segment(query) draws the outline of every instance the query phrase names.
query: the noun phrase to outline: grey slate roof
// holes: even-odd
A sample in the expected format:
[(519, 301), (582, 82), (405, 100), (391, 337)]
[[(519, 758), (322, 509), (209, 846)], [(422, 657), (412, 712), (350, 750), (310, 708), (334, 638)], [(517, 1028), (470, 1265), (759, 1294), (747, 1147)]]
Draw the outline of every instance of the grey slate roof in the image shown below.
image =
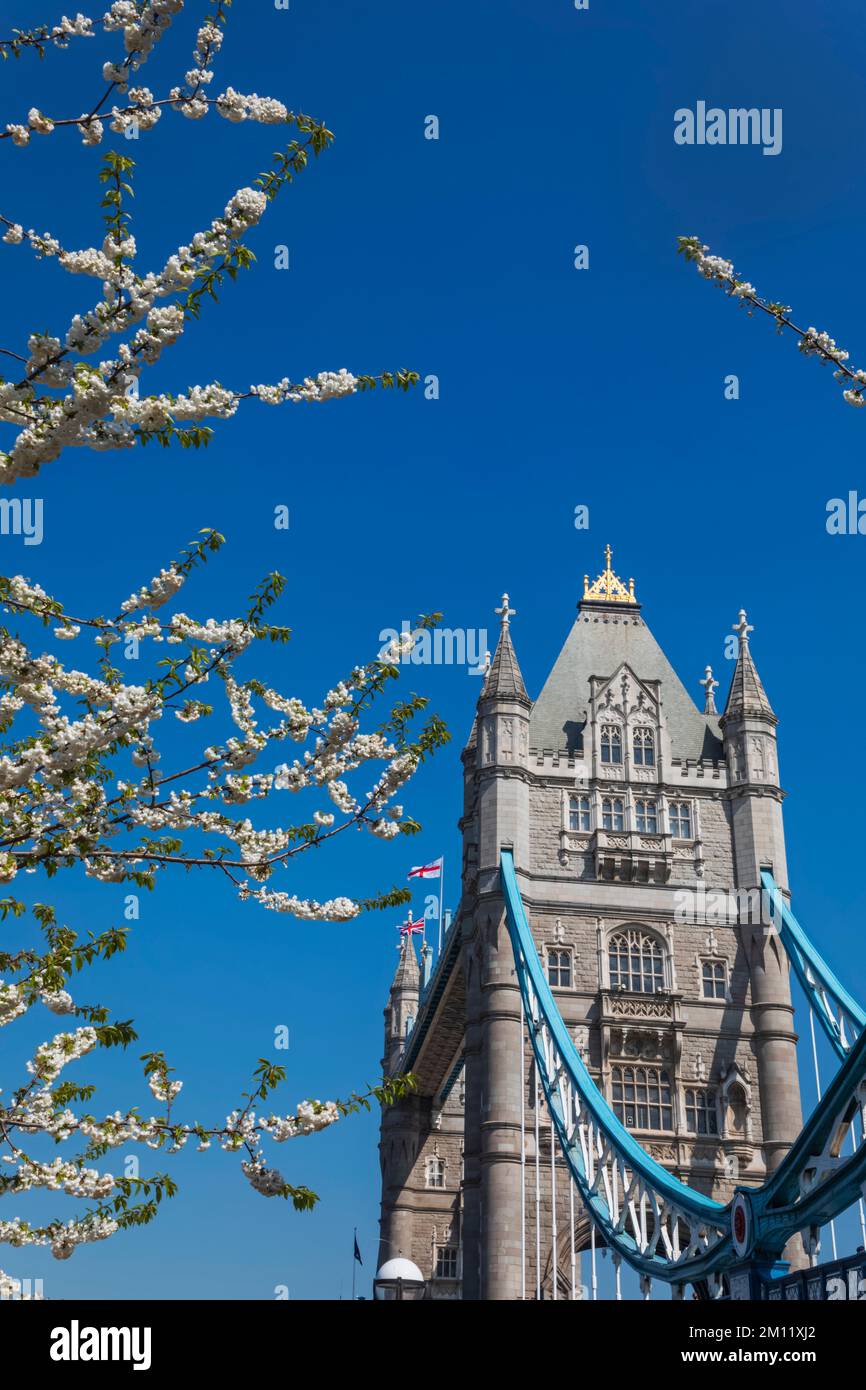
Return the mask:
[(697, 759), (722, 759), (723, 749), (718, 718), (700, 713), (645, 623), (635, 611), (624, 606), (581, 604), (573, 627), (530, 715), (529, 748), (557, 752), (579, 750), (589, 702), (591, 675), (609, 679), (625, 661), (641, 681), (661, 681), (661, 699), (675, 757)]
[(503, 625), (497, 647), (490, 668), (486, 676), (480, 698), (500, 697), (525, 700), (529, 704), (529, 699), (510, 636), (509, 626)]
[(759, 714), (775, 716), (756, 669), (747, 640), (743, 639), (740, 643), (738, 658), (724, 713), (725, 718), (734, 714)]

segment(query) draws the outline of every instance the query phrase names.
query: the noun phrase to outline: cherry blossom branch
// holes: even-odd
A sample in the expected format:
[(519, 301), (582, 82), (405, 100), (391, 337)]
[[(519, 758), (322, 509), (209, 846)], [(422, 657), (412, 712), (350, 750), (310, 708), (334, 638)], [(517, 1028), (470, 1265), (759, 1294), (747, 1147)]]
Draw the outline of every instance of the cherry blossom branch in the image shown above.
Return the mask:
[(824, 363), (831, 363), (835, 366), (834, 377), (840, 383), (851, 382), (853, 386), (843, 391), (843, 397), (851, 406), (860, 407), (866, 405), (863, 389), (866, 384), (866, 371), (845, 366), (849, 353), (838, 347), (829, 335), (814, 328), (801, 329), (790, 318), (791, 306), (763, 299), (749, 282), (738, 278), (731, 262), (709, 253), (709, 247), (701, 243), (699, 237), (682, 237), (678, 237), (678, 253), (694, 264), (702, 276), (725, 289), (728, 295), (753, 309), (759, 310), (775, 321), (779, 335), (785, 328), (791, 331), (799, 338), (798, 347), (805, 356), (816, 356)]
[[(219, 286), (253, 261), (242, 238), (261, 220), (267, 206), (307, 163), (309, 151), (320, 154), (332, 137), (325, 127), (305, 116), (292, 118), (307, 139), (293, 142), (256, 181), (257, 186), (238, 190), (207, 232), (201, 232), (169, 258), (161, 272), (140, 276), (130, 266), (136, 250), (122, 201), (134, 165), (132, 159), (113, 153), (106, 156), (100, 178), (107, 186), (103, 199), (107, 232), (102, 248), (67, 252), (55, 238), (29, 230), (0, 215), (7, 244), (27, 242), (41, 259), (56, 257), (67, 271), (95, 276), (103, 281), (105, 298), (88, 314), (76, 316), (64, 338), (31, 334), (26, 375), (16, 383), (0, 382), (0, 422), (24, 424), (9, 454), (0, 452), (0, 483), (32, 477), (69, 447), (82, 446), (103, 450), (126, 448), (156, 440), (165, 447), (175, 439), (185, 448), (207, 444), (213, 432), (202, 420), (232, 418), (242, 401), (254, 398), (272, 405), (301, 401), (323, 402), (379, 387), (407, 391), (418, 382), (418, 374), (404, 369), (356, 376), (343, 369), (292, 382), (287, 376), (275, 384), (232, 390), (215, 383), (190, 387), (185, 394), (141, 396), (138, 383), (143, 371), (158, 361), (164, 350), (177, 342), (189, 320), (198, 318), (205, 298), (216, 299)], [(67, 360), (75, 354), (83, 359), (101, 350), (110, 337), (143, 323), (131, 338), (119, 345), (114, 359), (94, 364)], [(63, 395), (37, 394), (37, 385)], [(160, 297), (173, 300), (163, 308), (156, 305)]]
[[(230, 0), (214, 0), (198, 32), (192, 67), (186, 74), (184, 87), (174, 86), (167, 97), (156, 99), (148, 87), (129, 89), (129, 104), (125, 107), (112, 106), (110, 128), (116, 133), (123, 133), (134, 124), (139, 132), (150, 130), (159, 119), (166, 105), (192, 119), (201, 119), (213, 105), (230, 121), (251, 120), (274, 125), (291, 119), (284, 104), (274, 99), (246, 96), (229, 87), (216, 98), (208, 98), (202, 91), (214, 78), (210, 64), (221, 48)], [(100, 115), (114, 91), (126, 93), (131, 79), (147, 59), (157, 41), (167, 32), (173, 17), (183, 9), (184, 0), (116, 0), (100, 23), (106, 32), (122, 29), (127, 55), (122, 63), (105, 62), (102, 75), (108, 84), (100, 99), (86, 112), (78, 116), (53, 118), (34, 107), (29, 110), (27, 123), (9, 123), (0, 134), (0, 139), (11, 139), (16, 146), (28, 146), (32, 134), (49, 135), (59, 128), (77, 126), (86, 145), (100, 144), (105, 130)], [(0, 54), (18, 56), (23, 47), (35, 48), (42, 56), (47, 39), (53, 39), (63, 48), (71, 35), (93, 37), (93, 21), (79, 14), (74, 21), (65, 20), (49, 32), (47, 26), (20, 34), (0, 46)]]
[[(20, 638), (0, 629), (0, 733), (28, 710), (25, 736), (0, 745), (0, 881), (11, 882), (17, 873), (43, 867), (48, 873), (80, 863), (98, 881), (152, 886), (154, 875), (172, 865), (217, 869), (233, 883), (240, 899), (306, 920), (349, 921), (362, 911), (405, 902), (406, 890), (400, 887), (359, 902), (341, 895), (322, 902), (271, 888), (269, 880), (299, 856), (356, 827), (386, 840), (421, 828), (395, 799), (421, 764), (448, 740), (447, 730), (435, 715), (411, 738), (410, 725), (428, 704), (422, 696), (395, 705), (375, 732), (361, 733), (361, 720), (399, 674), (396, 660), (439, 615), (419, 619), (418, 629), (330, 690), (319, 710), (250, 679), (239, 684), (233, 666), (255, 640), (287, 641), (288, 630), (266, 619), (285, 586), (281, 575), (269, 575), (258, 588), (244, 617), (203, 623), (178, 612), (167, 622), (155, 616), (224, 539), (208, 530), (182, 556), (121, 605), (117, 617), (72, 621), (59, 602), (19, 576), (0, 580), (0, 607), (54, 628), (55, 638), (67, 641), (89, 628), (100, 651), (100, 679), (66, 667), (54, 656), (34, 656)], [(239, 732), (161, 776), (153, 729), (169, 713), (186, 726), (213, 716), (213, 703), (196, 698), (198, 689), (214, 677), (224, 686), (230, 717)], [(320, 809), (304, 823), (258, 829), (232, 811), (279, 792), (323, 791), (340, 815)], [(108, 658), (113, 645), (151, 642), (181, 649), (159, 661), (159, 675), (144, 685), (128, 686)], [(250, 769), (271, 748), (288, 739), (308, 746), (302, 759), (267, 772)], [(372, 787), (361, 794), (351, 793), (347, 778), (371, 762), (384, 764)], [(187, 843), (187, 836), (218, 836), (222, 844), (212, 850)], [(261, 725), (255, 713), (256, 700), (275, 713), (277, 719)], [(63, 699), (71, 697), (83, 712), (74, 719), (61, 712)], [(35, 739), (29, 728), (35, 714), (40, 731)]]

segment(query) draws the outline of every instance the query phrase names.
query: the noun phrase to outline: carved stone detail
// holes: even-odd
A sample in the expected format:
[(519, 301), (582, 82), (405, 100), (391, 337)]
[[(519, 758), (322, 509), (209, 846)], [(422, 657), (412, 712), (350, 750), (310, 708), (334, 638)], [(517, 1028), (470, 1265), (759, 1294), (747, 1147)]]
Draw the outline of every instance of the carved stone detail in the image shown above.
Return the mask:
[(673, 1020), (673, 1009), (671, 1001), (650, 996), (625, 994), (617, 992), (610, 995), (609, 1005), (611, 1014), (617, 1017), (628, 1017), (648, 1019)]

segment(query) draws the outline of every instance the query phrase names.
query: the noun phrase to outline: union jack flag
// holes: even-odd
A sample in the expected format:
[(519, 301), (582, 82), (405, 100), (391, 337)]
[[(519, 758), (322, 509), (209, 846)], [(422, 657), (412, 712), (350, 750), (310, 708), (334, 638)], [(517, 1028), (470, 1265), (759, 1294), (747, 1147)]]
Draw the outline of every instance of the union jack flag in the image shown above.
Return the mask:
[(425, 927), (425, 919), (423, 918), (413, 921), (409, 918), (406, 923), (399, 924), (399, 929), (401, 936), (409, 936), (424, 931)]

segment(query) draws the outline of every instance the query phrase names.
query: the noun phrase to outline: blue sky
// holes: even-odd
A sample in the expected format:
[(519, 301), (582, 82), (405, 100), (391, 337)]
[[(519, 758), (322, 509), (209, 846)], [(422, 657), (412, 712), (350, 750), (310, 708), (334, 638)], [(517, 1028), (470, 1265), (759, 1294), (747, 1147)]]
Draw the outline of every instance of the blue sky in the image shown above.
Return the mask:
[[(853, 781), (835, 782), (840, 755), (838, 708), (861, 688), (866, 668), (858, 638), (866, 539), (826, 534), (826, 501), (862, 486), (865, 415), (846, 406), (829, 372), (739, 310), (675, 256), (676, 235), (696, 233), (766, 294), (866, 359), (862, 280), (855, 270), (866, 207), (852, 154), (862, 134), (865, 35), (853, 0), (824, 11), (803, 3), (729, 7), (722, 20), (702, 4), (558, 3), (320, 4), (294, 0), (288, 13), (262, 1), (234, 9), (214, 85), (275, 96), (328, 122), (336, 144), (277, 201), (250, 242), (260, 259), (157, 366), (151, 384), (170, 391), (211, 379), (241, 386), (342, 367), (373, 373), (403, 365), (440, 378), (440, 399), (371, 396), (317, 407), (246, 408), (203, 453), (66, 454), (27, 489), (45, 502), (45, 542), (38, 548), (0, 536), (2, 570), (21, 570), (80, 611), (106, 609), (148, 578), (204, 525), (226, 532), (229, 546), (184, 595), (188, 611), (235, 613), (262, 573), (278, 567), (290, 579), (282, 610), (296, 637), (256, 668), (309, 700), (377, 647), (380, 630), (439, 608), (450, 626), (495, 629), (494, 608), (507, 588), (517, 612), (512, 631), (530, 693), (536, 695), (568, 631), (585, 572), (597, 573), (608, 540), (619, 572), (634, 576), (646, 618), (692, 693), (709, 660), (726, 690), (725, 638), (742, 605), (755, 625), (753, 653), (777, 713), (794, 907), (859, 997), (866, 995), (866, 959), (860, 927), (866, 891), (855, 852), (826, 853), (831, 826), (855, 847), (866, 817)], [(340, 1094), (376, 1076), (398, 913), (343, 927), (306, 926), (237, 904), (204, 878), (166, 883), (148, 901), (127, 958), (94, 978), (91, 993), (136, 1022), (144, 1043), (168, 1050), (196, 1118), (222, 1117), (282, 1022), (291, 1030), (286, 1099)], [(316, 1188), (323, 1201), (313, 1216), (265, 1205), (222, 1155), (185, 1156), (175, 1165), (183, 1191), (150, 1228), (77, 1253), (67, 1265), (38, 1254), (27, 1264), (52, 1295), (268, 1298), (281, 1283), (297, 1298), (348, 1295), (355, 1225), (369, 1274), (375, 1258), (378, 1181), (375, 1118), (364, 1118), (279, 1153), (286, 1176)], [(142, 265), (156, 266), (270, 161), (275, 129), (167, 116), (136, 144), (113, 139), (137, 158), (135, 229)], [(449, 906), (455, 906), (461, 750), (479, 684), (461, 668), (431, 666), (410, 675), (452, 727), (454, 742), (415, 782), (408, 806), (425, 823), (422, 839), (383, 847), (362, 836), (299, 870), (299, 891), (367, 893), (401, 880), (409, 863), (445, 852)], [(65, 131), (20, 151), (4, 141), (1, 212), (76, 247), (100, 241), (98, 155)], [(23, 119), (32, 104), (55, 116), (83, 111), (101, 91), (99, 68), (119, 47), (102, 39), (2, 68), (4, 121)], [(90, 297), (87, 284), (2, 245), (4, 346), (20, 349), (33, 327), (57, 332)], [(674, 110), (697, 102), (783, 109), (783, 151), (774, 159), (751, 147), (680, 147), (673, 142)], [(192, 5), (144, 72), (159, 96), (187, 70), (198, 13)], [(62, 903), (73, 926), (98, 928), (120, 919), (116, 890), (69, 884)], [(111, 1108), (142, 1094), (132, 1058), (87, 1065)], [(3, 24), (21, 27), (52, 15), (9, 0)], [(574, 530), (575, 505), (590, 506), (590, 531)], [(273, 508), (290, 507), (290, 531), (273, 529)], [(274, 269), (274, 246), (290, 247), (291, 270)], [(724, 400), (724, 377), (739, 376), (740, 400)], [(589, 270), (573, 269), (575, 245), (589, 246)], [(439, 141), (423, 138), (429, 114), (440, 118)]]

